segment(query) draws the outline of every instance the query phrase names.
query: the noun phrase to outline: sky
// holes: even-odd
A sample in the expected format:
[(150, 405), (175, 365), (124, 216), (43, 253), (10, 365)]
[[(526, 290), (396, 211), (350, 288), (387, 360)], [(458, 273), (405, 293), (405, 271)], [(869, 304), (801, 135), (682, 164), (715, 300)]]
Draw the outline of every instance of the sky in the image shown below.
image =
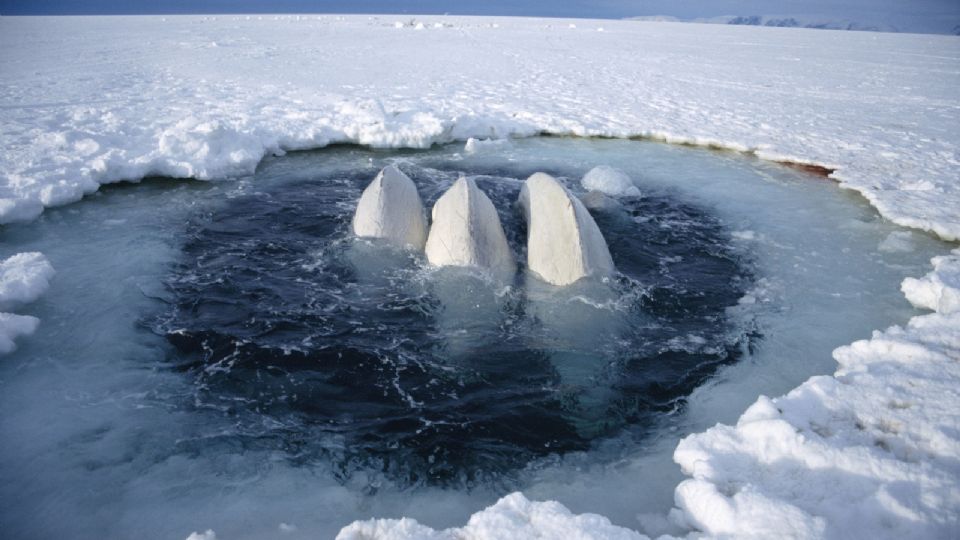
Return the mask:
[(449, 0), (107, 0), (0, 0), (0, 15), (51, 14), (246, 13), (365, 13), (499, 15), (600, 18), (622, 18), (636, 16), (668, 15), (684, 19), (705, 18), (726, 15), (773, 15), (826, 20), (847, 20), (865, 24), (892, 26), (905, 31), (949, 32), (960, 23), (960, 0), (480, 0), (469, 2)]

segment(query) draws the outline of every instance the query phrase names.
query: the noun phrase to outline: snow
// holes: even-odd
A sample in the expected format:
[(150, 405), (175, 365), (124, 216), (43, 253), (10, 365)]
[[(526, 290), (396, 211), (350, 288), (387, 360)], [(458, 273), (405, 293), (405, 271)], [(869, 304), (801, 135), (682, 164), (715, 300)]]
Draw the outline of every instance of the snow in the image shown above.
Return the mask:
[(622, 196), (637, 197), (641, 195), (640, 191), (633, 183), (628, 175), (622, 171), (606, 165), (602, 165), (593, 168), (585, 174), (581, 181), (582, 186), (587, 190), (598, 191), (615, 197)]
[(475, 513), (464, 527), (439, 531), (424, 526), (409, 518), (394, 520), (386, 519), (355, 523), (343, 528), (336, 540), (364, 540), (373, 538), (387, 540), (417, 539), (430, 540), (489, 540), (505, 538), (590, 540), (640, 540), (646, 537), (634, 531), (612, 525), (605, 517), (594, 514), (573, 515), (561, 504), (554, 502), (532, 502), (519, 493), (514, 493), (500, 499), (497, 503), (481, 512)]
[(488, 197), (479, 189), (473, 179), (461, 177), (435, 203), (432, 212), (432, 222), (425, 250), (428, 261), (434, 266), (451, 266), (474, 267), (488, 270), (504, 281), (510, 280), (516, 271), (516, 262), (510, 249), (495, 207)]
[(908, 300), (918, 308), (929, 309), (944, 314), (952, 314), (960, 311), (960, 249), (956, 249), (949, 255), (936, 257), (931, 260), (934, 270), (926, 276), (920, 279), (906, 278), (902, 284), (901, 289)]
[[(347, 142), (383, 147), (426, 147), (436, 143), (549, 133), (580, 136), (643, 137), (751, 152), (764, 159), (812, 163), (834, 169), (833, 178), (864, 195), (886, 217), (901, 225), (932, 231), (947, 239), (960, 238), (960, 193), (954, 181), (957, 162), (956, 37), (833, 32), (635, 22), (604, 22), (605, 32), (572, 32), (529, 19), (436, 18), (454, 26), (451, 32), (395, 30), (390, 20), (346, 17), (341, 21), (285, 17), (261, 21), (237, 17), (99, 18), (4, 18), (0, 23), (2, 74), (0, 222), (31, 219), (44, 207), (73, 202), (106, 183), (158, 175), (206, 179), (249, 174), (265, 154)], [(67, 62), (67, 57), (98, 59), (95, 63)], [(369, 44), (364, 54), (355, 54), (355, 43)], [(410, 69), (383, 70), (401, 62)]]
[(0, 309), (9, 309), (15, 305), (33, 302), (43, 294), (49, 286), (49, 282), (55, 271), (46, 258), (41, 253), (33, 252), (15, 254), (0, 262)]
[[(767, 160), (819, 165), (833, 171), (829, 177), (864, 196), (885, 219), (951, 240), (960, 239), (960, 184), (957, 180), (960, 134), (960, 48), (955, 37), (604, 21), (604, 32), (571, 31), (536, 19), (443, 18), (444, 32), (414, 31), (416, 27), (377, 18), (345, 17), (341, 19), (208, 17), (2, 18), (0, 27), (0, 223), (32, 220), (47, 207), (75, 202), (108, 183), (162, 176), (214, 179), (249, 175), (265, 155), (348, 142), (379, 148), (425, 148), (437, 143), (546, 134), (645, 138), (745, 152)], [(960, 316), (957, 312), (958, 252), (935, 259), (931, 274), (902, 283), (910, 302), (936, 311), (836, 350), (837, 376), (814, 378), (780, 399), (760, 398), (734, 426), (718, 426), (683, 440), (674, 457), (691, 478), (678, 485), (673, 521), (715, 537), (955, 537), (960, 506), (958, 482)], [(513, 494), (473, 518), (462, 531), (434, 532), (409, 520), (360, 522), (343, 530), (354, 537), (479, 537), (492, 524), (516, 527), (517, 534), (574, 537), (630, 536), (593, 515), (574, 516), (556, 503), (533, 503)], [(52, 272), (34, 258), (11, 265), (9, 302), (25, 303), (40, 293)], [(38, 322), (32, 317), (1, 314), (0, 350), (11, 350), (14, 336), (30, 333)], [(909, 252), (909, 245), (893, 237), (883, 249)], [(39, 278), (16, 279), (23, 267)], [(212, 530), (191, 538), (214, 538)]]
[(352, 222), (354, 233), (359, 237), (383, 239), (400, 247), (410, 247), (416, 250), (422, 250), (427, 236), (427, 225), (422, 202), (413, 181), (395, 166), (391, 165), (384, 168), (367, 187), (361, 196)]
[(527, 269), (549, 284), (562, 286), (571, 284), (584, 277), (607, 277), (614, 272), (614, 264), (603, 236), (584, 204), (551, 176), (544, 173), (536, 173), (528, 178), (521, 189), (519, 200), (528, 227), (527, 254)]
[(955, 538), (960, 507), (958, 452), (960, 444), (954, 427), (960, 423), (960, 411), (955, 408), (960, 371), (960, 316), (937, 313), (913, 318), (906, 328), (893, 327), (833, 352), (840, 366), (835, 376), (814, 377), (785, 396), (772, 400), (762, 396), (733, 426), (719, 425), (703, 433), (686, 437), (677, 448), (674, 458), (691, 478), (681, 483), (676, 492), (679, 519), (712, 536), (735, 535), (749, 537), (779, 536), (801, 538)]

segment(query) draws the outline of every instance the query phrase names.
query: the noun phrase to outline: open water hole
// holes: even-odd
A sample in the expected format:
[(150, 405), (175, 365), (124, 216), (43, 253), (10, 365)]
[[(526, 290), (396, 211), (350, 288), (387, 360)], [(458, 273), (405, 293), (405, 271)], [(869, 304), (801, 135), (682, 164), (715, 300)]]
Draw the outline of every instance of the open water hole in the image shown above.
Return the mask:
[[(267, 159), (252, 178), (215, 182), (161, 180), (108, 187), (80, 203), (47, 211), (37, 222), (0, 229), (0, 257), (32, 250), (44, 252), (59, 272), (45, 298), (20, 311), (41, 317), (40, 330), (0, 363), (0, 528), (19, 538), (184, 537), (194, 530), (215, 529), (221, 538), (328, 537), (354, 519), (409, 516), (435, 527), (454, 526), (510, 490), (561, 501), (577, 512), (592, 511), (635, 529), (669, 508), (679, 473), (669, 457), (680, 436), (735, 417), (760, 394), (779, 395), (813, 375), (833, 372), (830, 350), (914, 314), (897, 287), (904, 276), (926, 273), (928, 258), (947, 249), (943, 242), (887, 224), (863, 200), (820, 178), (744, 157), (648, 142), (546, 138), (487, 145), (470, 154), (457, 144), (420, 152), (376, 152), (352, 146)], [(522, 269), (512, 284), (495, 284), (469, 271), (429, 269), (420, 256), (351, 237), (349, 223), (361, 190), (386, 163), (396, 163), (415, 181), (428, 208), (460, 174), (472, 176), (494, 202)], [(551, 172), (584, 198), (608, 242), (619, 273), (612, 280), (554, 289), (523, 272), (525, 226), (514, 204), (522, 181), (534, 171)], [(643, 196), (613, 198), (584, 193), (578, 179), (595, 165), (610, 165), (628, 172)]]

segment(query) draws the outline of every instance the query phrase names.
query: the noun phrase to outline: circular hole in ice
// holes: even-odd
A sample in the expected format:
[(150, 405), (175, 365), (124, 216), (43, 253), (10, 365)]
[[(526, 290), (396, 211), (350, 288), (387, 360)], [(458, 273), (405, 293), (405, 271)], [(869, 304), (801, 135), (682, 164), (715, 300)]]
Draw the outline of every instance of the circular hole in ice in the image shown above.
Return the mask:
[[(197, 381), (195, 402), (236, 416), (245, 436), (262, 440), (279, 423), (286, 432), (273, 443), (299, 460), (329, 462), (348, 476), (357, 464), (380, 469), (402, 483), (474, 483), (523, 466), (539, 456), (588, 449), (592, 440), (619, 432), (626, 426), (649, 426), (657, 415), (677, 408), (682, 398), (721, 365), (734, 361), (755, 335), (727, 319), (726, 312), (753, 283), (743, 252), (732, 247), (729, 231), (706, 209), (666, 193), (599, 202), (594, 194), (587, 198), (620, 272), (606, 283), (588, 279), (567, 287), (551, 287), (522, 272), (512, 284), (493, 283), (467, 270), (427, 268), (422, 256), (351, 236), (349, 224), (359, 194), (377, 171), (366, 166), (359, 171), (338, 171), (329, 177), (282, 183), (234, 198), (211, 214), (190, 223), (182, 261), (168, 281), (174, 308), (155, 325), (179, 351), (173, 362)], [(454, 161), (429, 165), (402, 164), (429, 206), (461, 174), (471, 175), (495, 203), (514, 252), (524, 252), (525, 224), (515, 203), (525, 171), (488, 168), (465, 169)], [(579, 189), (579, 178), (565, 178), (558, 173), (571, 189)]]
[[(276, 537), (279, 523), (294, 524), (302, 536), (328, 538), (354, 519), (409, 516), (435, 528), (463, 525), (469, 516), (515, 488), (538, 500), (557, 499), (575, 512), (599, 512), (618, 524), (636, 528), (638, 511), (667, 514), (681, 474), (670, 458), (681, 436), (735, 420), (759, 395), (780, 396), (810, 377), (834, 372), (831, 350), (916, 315), (898, 288), (904, 277), (928, 273), (930, 257), (948, 252), (953, 246), (884, 221), (862, 198), (820, 178), (732, 154), (637, 141), (533, 138), (466, 153), (460, 143), (423, 152), (382, 152), (340, 146), (265, 160), (253, 178), (222, 182), (159, 180), (110, 186), (76, 204), (46, 210), (34, 223), (0, 227), (0, 259), (19, 252), (42, 251), (58, 271), (46, 296), (18, 311), (42, 320), (36, 333), (0, 362), (0, 453), (0, 520), (8, 537), (179, 537), (210, 528), (225, 539)], [(587, 195), (624, 276), (612, 283), (617, 295), (603, 324), (582, 331), (636, 324), (640, 333), (659, 318), (685, 316), (676, 306), (697, 304), (690, 272), (711, 272), (672, 252), (644, 252), (644, 234), (665, 244), (648, 249), (682, 249), (689, 235), (720, 242), (698, 241), (704, 251), (735, 256), (742, 281), (714, 289), (725, 295), (749, 287), (724, 313), (731, 343), (757, 329), (738, 359), (714, 369), (704, 354), (705, 381), (677, 401), (642, 381), (680, 381), (666, 370), (624, 379), (616, 370), (579, 374), (563, 361), (545, 325), (581, 320), (563, 301), (534, 305), (538, 292), (519, 276), (511, 292), (498, 296), (480, 280), (426, 271), (415, 257), (390, 262), (349, 242), (346, 223), (363, 185), (390, 161), (412, 173), (428, 205), (464, 170), (496, 201), (520, 262), (523, 230), (511, 206), (521, 178), (536, 170), (553, 173), (577, 191), (580, 177), (599, 164), (626, 171), (643, 194), (636, 207)], [(436, 455), (439, 471), (431, 478), (430, 453), (418, 454), (408, 445), (394, 449), (371, 410), (379, 399), (420, 430), (433, 388), (460, 380), (493, 401), (500, 379), (516, 391), (524, 374), (531, 374), (531, 401), (568, 407), (544, 411), (565, 428), (567, 446), (550, 450), (512, 439), (488, 476), (480, 459), (500, 451), (460, 442), (457, 454)], [(301, 366), (297, 350), (319, 349), (325, 332), (332, 334), (332, 347), (371, 335), (387, 359), (362, 368), (343, 364), (342, 378), (366, 369), (381, 394), (331, 421), (307, 408), (297, 388), (323, 392), (323, 370)], [(480, 306), (505, 318), (475, 317), (478, 327), (519, 337), (496, 346), (530, 350), (531, 361), (509, 364), (476, 383), (469, 376), (492, 369), (455, 328), (458, 320), (470, 323), (470, 305), (456, 298), (492, 298)], [(625, 361), (644, 355), (598, 337), (595, 342), (621, 352), (589, 351), (629, 370), (683, 369), (685, 349), (698, 350), (698, 334), (667, 328), (681, 338), (667, 343), (680, 357), (647, 366)], [(305, 345), (298, 329), (322, 316), (309, 313), (314, 305), (348, 306), (352, 303), (388, 321), (385, 333), (358, 317), (318, 330)], [(179, 323), (188, 333), (210, 332), (215, 338), (184, 354), (166, 337)], [(648, 408), (586, 392), (607, 410), (565, 397), (598, 388), (613, 396), (654, 395)], [(231, 339), (265, 351), (237, 359), (213, 347)], [(414, 320), (405, 341), (387, 340), (401, 333), (389, 315)], [(648, 288), (663, 270), (675, 279), (663, 292)], [(404, 392), (423, 405), (419, 412), (388, 383), (395, 374)], [(189, 276), (196, 276), (204, 295), (191, 302)], [(343, 272), (342, 292), (322, 284)], [(347, 400), (354, 382), (334, 382)], [(236, 216), (246, 210), (260, 231)], [(447, 436), (436, 427), (420, 437)], [(466, 473), (462, 479), (448, 477), (457, 466)], [(474, 401), (478, 409), (498, 410), (495, 405)], [(38, 507), (58, 518), (40, 520)], [(710, 344), (719, 334), (699, 334)]]

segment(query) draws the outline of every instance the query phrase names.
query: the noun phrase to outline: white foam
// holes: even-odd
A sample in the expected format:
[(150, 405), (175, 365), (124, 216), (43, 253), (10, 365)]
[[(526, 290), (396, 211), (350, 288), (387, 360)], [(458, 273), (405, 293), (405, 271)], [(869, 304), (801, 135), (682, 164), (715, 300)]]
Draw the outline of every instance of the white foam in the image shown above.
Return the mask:
[(569, 285), (584, 277), (607, 277), (615, 271), (613, 261), (601, 232), (583, 204), (555, 179), (544, 173), (536, 173), (528, 178), (522, 187), (519, 199), (528, 226), (527, 261), (528, 269), (546, 282), (556, 285)]

